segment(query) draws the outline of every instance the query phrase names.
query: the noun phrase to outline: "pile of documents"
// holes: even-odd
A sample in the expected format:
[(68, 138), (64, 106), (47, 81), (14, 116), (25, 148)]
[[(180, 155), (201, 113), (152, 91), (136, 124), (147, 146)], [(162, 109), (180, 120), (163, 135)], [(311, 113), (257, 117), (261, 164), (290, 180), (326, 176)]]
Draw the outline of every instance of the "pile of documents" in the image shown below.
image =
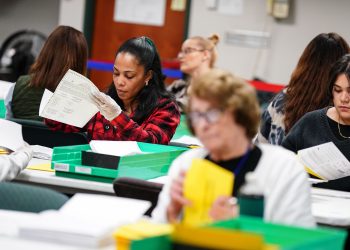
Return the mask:
[(169, 224), (156, 224), (146, 220), (142, 220), (137, 223), (126, 225), (119, 227), (117, 231), (113, 234), (116, 240), (118, 250), (127, 250), (131, 249), (131, 245), (132, 241), (134, 241), (156, 236), (167, 235), (171, 234), (173, 230), (173, 226)]
[(314, 176), (324, 180), (331, 180), (338, 179), (343, 177), (350, 176), (350, 163), (347, 159), (342, 153), (336, 146), (333, 142), (329, 142), (301, 150), (298, 151), (298, 156), (300, 161), (306, 169), (307, 172)]
[(18, 232), (20, 238), (42, 241), (47, 241), (55, 243), (71, 245), (83, 247), (94, 248), (108, 245), (114, 243), (112, 232), (119, 226), (134, 222), (140, 219), (151, 204), (147, 201), (122, 198), (111, 196), (84, 194), (76, 194), (58, 211), (48, 211), (38, 214), (34, 214), (21, 222)]

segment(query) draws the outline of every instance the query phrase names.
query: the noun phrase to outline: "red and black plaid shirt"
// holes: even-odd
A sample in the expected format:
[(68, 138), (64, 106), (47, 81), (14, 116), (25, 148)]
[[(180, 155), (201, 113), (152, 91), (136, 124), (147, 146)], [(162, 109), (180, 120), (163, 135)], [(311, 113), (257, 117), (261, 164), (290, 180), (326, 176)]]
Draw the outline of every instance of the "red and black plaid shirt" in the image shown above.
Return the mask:
[(124, 113), (122, 113), (113, 120), (109, 121), (102, 116), (99, 111), (83, 128), (79, 128), (48, 119), (45, 119), (45, 123), (54, 131), (60, 130), (68, 133), (71, 132), (88, 132), (88, 137), (92, 140), (110, 140), (135, 141), (162, 144), (168, 144), (172, 137), (180, 121), (180, 113), (177, 105), (173, 101), (169, 102), (167, 98), (162, 98), (157, 106), (150, 116), (144, 120), (140, 125), (133, 120), (133, 113), (129, 117)]

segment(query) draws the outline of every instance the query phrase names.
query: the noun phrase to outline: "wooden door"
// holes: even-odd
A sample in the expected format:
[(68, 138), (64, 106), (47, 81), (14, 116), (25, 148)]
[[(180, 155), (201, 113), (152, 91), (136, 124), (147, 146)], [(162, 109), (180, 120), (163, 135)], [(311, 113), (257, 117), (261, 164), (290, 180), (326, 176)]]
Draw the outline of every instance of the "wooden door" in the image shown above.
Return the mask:
[[(187, 15), (189, 7), (189, 1), (187, 2), (186, 11), (175, 11), (171, 9), (171, 0), (167, 0), (166, 7), (165, 22), (163, 27), (116, 22), (113, 19), (115, 0), (96, 0), (94, 8), (94, 19), (92, 36), (91, 55), (91, 60), (110, 62), (114, 61), (116, 51), (122, 42), (132, 37), (143, 36), (148, 36), (155, 42), (162, 61), (170, 61), (175, 59), (183, 41), (187, 35)], [(112, 81), (112, 72), (104, 71), (91, 70), (89, 76), (92, 81), (102, 90), (106, 90)]]

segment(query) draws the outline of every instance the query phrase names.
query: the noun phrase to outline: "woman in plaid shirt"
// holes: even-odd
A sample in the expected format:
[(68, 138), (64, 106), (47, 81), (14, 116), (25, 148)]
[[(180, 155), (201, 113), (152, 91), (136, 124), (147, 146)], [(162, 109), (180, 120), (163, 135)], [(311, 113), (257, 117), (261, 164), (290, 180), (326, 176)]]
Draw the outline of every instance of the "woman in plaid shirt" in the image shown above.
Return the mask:
[(113, 82), (107, 94), (98, 91), (91, 93), (91, 98), (96, 104), (100, 111), (82, 128), (79, 128), (48, 119), (45, 119), (45, 123), (53, 130), (60, 130), (66, 132), (76, 132), (87, 131), (90, 140), (128, 140), (162, 144), (168, 144), (174, 133), (180, 121), (180, 113), (177, 105), (165, 88), (159, 55), (155, 46), (152, 40), (146, 37), (140, 37), (127, 40), (118, 50), (114, 64), (113, 75)]

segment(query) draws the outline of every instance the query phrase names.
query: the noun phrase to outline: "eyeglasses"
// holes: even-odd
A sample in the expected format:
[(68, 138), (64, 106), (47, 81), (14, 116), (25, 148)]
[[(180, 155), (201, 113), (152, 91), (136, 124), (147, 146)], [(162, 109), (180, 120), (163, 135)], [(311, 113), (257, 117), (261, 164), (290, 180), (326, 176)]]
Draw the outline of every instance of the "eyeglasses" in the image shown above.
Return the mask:
[(200, 49), (194, 48), (188, 47), (190, 48), (186, 48), (182, 50), (178, 53), (178, 57), (182, 56), (183, 55), (185, 56), (191, 53), (196, 52), (200, 52), (204, 51), (204, 49)]
[(204, 112), (193, 111), (188, 114), (191, 121), (192, 125), (195, 125), (196, 122), (197, 124), (202, 117), (207, 123), (212, 124), (217, 122), (221, 116), (222, 114), (222, 110), (215, 108), (214, 108)]

